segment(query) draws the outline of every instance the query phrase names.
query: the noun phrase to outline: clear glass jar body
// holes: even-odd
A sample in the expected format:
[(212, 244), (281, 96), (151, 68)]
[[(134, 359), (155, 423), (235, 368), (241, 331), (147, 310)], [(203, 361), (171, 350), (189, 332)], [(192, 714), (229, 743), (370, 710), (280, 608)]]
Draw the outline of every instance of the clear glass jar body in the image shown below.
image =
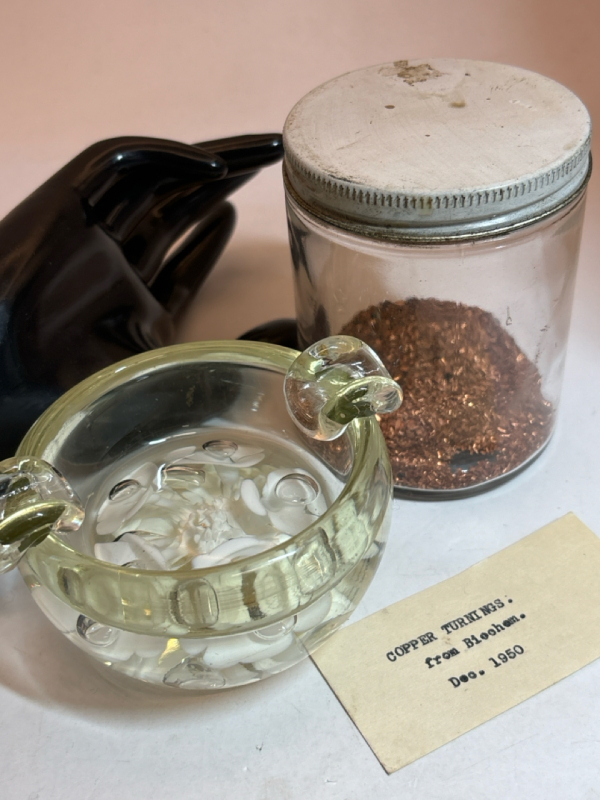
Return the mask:
[(85, 527), (68, 542), (53, 534), (26, 553), (19, 566), (37, 604), (67, 638), (114, 672), (157, 685), (192, 690), (220, 689), (256, 681), (291, 667), (341, 625), (357, 605), (378, 566), (387, 534), (392, 492), (389, 463), (383, 439), (374, 418), (353, 422), (341, 438), (331, 443), (313, 442), (298, 431), (286, 412), (282, 382), (297, 353), (279, 346), (241, 342), (211, 342), (170, 347), (140, 355), (101, 371), (67, 393), (41, 417), (23, 440), (18, 453), (43, 458), (59, 469), (87, 509), (107, 477), (138, 452), (151, 461), (153, 452), (169, 443), (178, 449), (194, 441), (213, 441), (226, 430), (229, 444), (239, 438), (280, 448), (317, 476), (330, 505), (320, 517), (307, 517), (307, 527), (271, 549), (209, 568), (154, 571), (115, 565), (96, 559)]
[(342, 332), (363, 339), (377, 351), (394, 379), (403, 386), (403, 407), (381, 422), (390, 454), (395, 487), (399, 494), (432, 499), (459, 496), (486, 489), (517, 473), (542, 451), (554, 429), (560, 397), (584, 209), (584, 190), (566, 206), (540, 221), (499, 236), (429, 244), (410, 244), (358, 235), (321, 220), (300, 206), (287, 190), (287, 207), (294, 273), (299, 340), (302, 347), (325, 336)]

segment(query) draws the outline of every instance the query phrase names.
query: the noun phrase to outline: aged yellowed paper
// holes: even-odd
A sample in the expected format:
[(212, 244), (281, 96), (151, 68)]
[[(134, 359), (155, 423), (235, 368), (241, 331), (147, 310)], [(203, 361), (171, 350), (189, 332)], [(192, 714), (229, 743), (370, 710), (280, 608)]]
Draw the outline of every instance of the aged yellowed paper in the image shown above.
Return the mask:
[(391, 606), (339, 631), (311, 657), (373, 750), (387, 772), (393, 772), (543, 690), (600, 656), (600, 539), (573, 514), (569, 514), (454, 577)]

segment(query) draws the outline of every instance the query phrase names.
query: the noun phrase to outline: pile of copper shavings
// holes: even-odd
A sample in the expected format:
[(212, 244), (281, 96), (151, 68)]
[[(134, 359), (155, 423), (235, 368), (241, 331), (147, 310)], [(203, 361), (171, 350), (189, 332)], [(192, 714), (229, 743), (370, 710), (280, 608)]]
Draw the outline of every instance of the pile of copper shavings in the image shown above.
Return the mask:
[(382, 303), (359, 312), (340, 332), (361, 338), (378, 353), (392, 376), (404, 389), (404, 401), (399, 410), (381, 418), (381, 425), (389, 450), (396, 485), (420, 489), (458, 489), (484, 482), (509, 472), (522, 464), (544, 444), (551, 432), (553, 409), (541, 394), (541, 378), (537, 369), (493, 316), (478, 307), (434, 299), (409, 298), (405, 301)]

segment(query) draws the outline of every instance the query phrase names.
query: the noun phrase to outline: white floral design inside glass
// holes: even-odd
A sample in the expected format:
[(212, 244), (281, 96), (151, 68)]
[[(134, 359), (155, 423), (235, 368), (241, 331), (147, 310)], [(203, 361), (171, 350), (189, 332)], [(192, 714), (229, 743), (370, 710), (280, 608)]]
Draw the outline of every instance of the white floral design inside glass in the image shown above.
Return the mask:
[[(385, 445), (374, 415), (342, 424), (333, 442), (310, 438), (292, 421), (284, 399), (283, 382), (298, 353), (282, 348), (243, 341), (182, 345), (143, 354), (92, 376), (58, 401), (31, 429), (16, 456), (43, 459), (60, 471), (86, 511), (80, 529), (53, 533), (26, 552), (19, 565), (39, 607), (70, 640), (113, 671), (150, 683), (182, 689), (207, 690), (243, 685), (282, 671), (301, 660), (349, 616), (367, 588), (381, 557), (389, 523), (391, 476)], [(353, 396), (346, 385), (341, 414), (347, 414)]]

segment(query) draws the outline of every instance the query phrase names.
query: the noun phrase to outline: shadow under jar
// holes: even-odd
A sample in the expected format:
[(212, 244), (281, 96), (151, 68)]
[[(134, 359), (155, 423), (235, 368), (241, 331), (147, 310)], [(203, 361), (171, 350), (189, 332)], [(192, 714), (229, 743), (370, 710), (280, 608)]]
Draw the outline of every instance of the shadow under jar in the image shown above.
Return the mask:
[[(293, 666), (342, 624), (357, 606), (380, 561), (389, 526), (392, 490), (388, 455), (375, 417), (354, 420), (333, 443), (309, 439), (296, 426), (287, 412), (283, 390), (285, 375), (299, 353), (273, 345), (239, 342), (211, 342), (176, 346), (143, 354), (103, 370), (65, 394), (33, 425), (16, 454), (50, 461), (74, 490), (86, 512), (80, 529), (65, 537), (52, 534), (27, 551), (18, 565), (38, 605), (67, 638), (113, 672), (152, 684), (188, 690), (212, 690), (252, 683)], [(177, 566), (171, 554), (169, 568), (159, 569), (151, 561), (165, 557), (160, 541), (185, 510), (185, 498), (201, 493), (203, 517), (194, 516), (193, 530), (203, 529), (205, 538), (246, 513), (249, 534), (237, 539), (227, 531), (221, 548), (238, 547), (229, 560), (210, 563), (219, 548)], [(97, 554), (131, 547), (133, 563), (109, 563)], [(135, 521), (143, 510), (132, 491), (142, 500), (151, 493), (160, 512)], [(160, 498), (163, 484), (180, 495), (176, 507)], [(219, 486), (218, 508), (207, 493), (212, 484)], [(271, 480), (269, 519), (263, 506)], [(252, 490), (245, 501), (240, 483), (241, 479)], [(269, 520), (279, 529), (269, 533)], [(105, 512), (116, 502), (115, 514)]]
[(493, 486), (522, 470), (542, 451), (554, 429), (560, 396), (590, 162), (590, 117), (580, 100), (562, 85), (526, 70), (484, 62), (436, 60), (427, 62), (401, 61), (360, 70), (337, 78), (308, 93), (292, 110), (284, 128), (284, 175), (294, 276), (300, 346), (337, 332), (356, 336), (374, 348), (404, 392), (403, 406), (380, 422), (390, 454), (396, 491), (407, 496), (438, 499), (464, 496)]

